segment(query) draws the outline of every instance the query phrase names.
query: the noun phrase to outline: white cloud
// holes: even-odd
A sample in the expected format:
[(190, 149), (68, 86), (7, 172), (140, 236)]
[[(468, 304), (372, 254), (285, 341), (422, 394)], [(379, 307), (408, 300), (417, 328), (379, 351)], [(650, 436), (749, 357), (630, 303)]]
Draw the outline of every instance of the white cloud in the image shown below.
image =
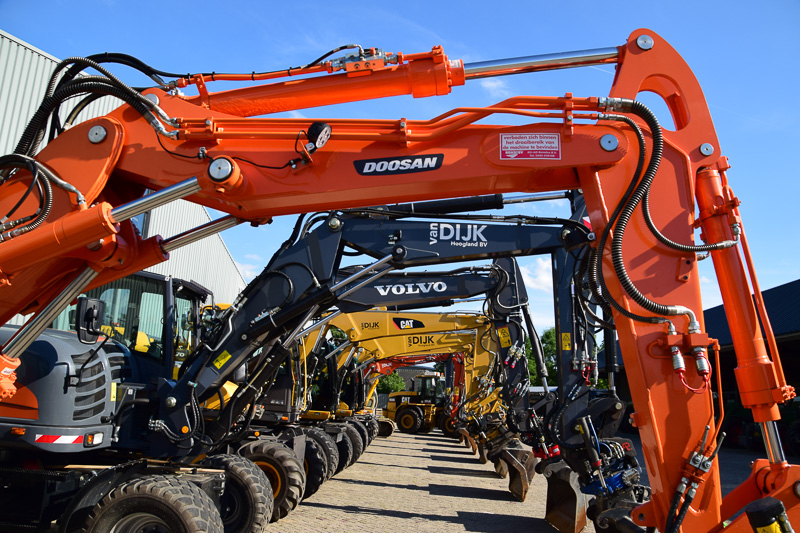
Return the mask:
[(245, 254), (244, 256), (245, 258), (255, 262), (259, 262), (263, 261), (262, 257), (257, 254)]
[(258, 275), (263, 268), (263, 265), (246, 264), (235, 261), (236, 266), (238, 267), (246, 281), (248, 283)]
[(532, 290), (543, 291), (551, 295), (553, 291), (551, 262), (548, 257), (548, 259), (536, 257), (533, 262), (526, 265), (520, 265), (520, 269), (526, 286), (528, 290)]
[(504, 80), (490, 79), (485, 79), (480, 82), (483, 89), (487, 91), (492, 98), (507, 98), (511, 96), (511, 92)]

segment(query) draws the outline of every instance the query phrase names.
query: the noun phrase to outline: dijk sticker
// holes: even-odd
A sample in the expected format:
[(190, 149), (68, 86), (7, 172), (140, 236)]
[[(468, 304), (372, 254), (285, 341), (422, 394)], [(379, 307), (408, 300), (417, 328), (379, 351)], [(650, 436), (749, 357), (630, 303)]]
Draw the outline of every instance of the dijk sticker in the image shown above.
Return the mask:
[(500, 158), (504, 160), (513, 159), (535, 159), (560, 160), (561, 156), (560, 135), (556, 133), (515, 133), (511, 134), (500, 134)]

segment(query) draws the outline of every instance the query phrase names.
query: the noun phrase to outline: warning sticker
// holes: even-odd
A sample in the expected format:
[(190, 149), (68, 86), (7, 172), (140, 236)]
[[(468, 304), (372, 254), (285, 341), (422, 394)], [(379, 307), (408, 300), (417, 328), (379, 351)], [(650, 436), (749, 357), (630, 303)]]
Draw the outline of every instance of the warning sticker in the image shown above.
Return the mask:
[(572, 349), (571, 334), (569, 333), (562, 333), (562, 350), (567, 351), (571, 351)]
[(508, 326), (503, 326), (496, 329), (499, 337), (500, 347), (506, 348), (511, 346), (511, 338)]
[(556, 133), (515, 133), (511, 134), (500, 134), (500, 159), (536, 159), (561, 160), (560, 135)]
[(213, 361), (213, 365), (219, 370), (231, 357), (231, 353), (224, 351)]

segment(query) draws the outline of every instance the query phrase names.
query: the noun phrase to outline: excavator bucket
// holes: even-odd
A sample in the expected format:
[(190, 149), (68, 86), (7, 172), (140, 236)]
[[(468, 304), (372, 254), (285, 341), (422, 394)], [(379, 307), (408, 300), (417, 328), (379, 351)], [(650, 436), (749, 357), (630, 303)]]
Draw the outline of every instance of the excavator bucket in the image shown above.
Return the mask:
[(478, 443), (477, 446), (478, 450), (479, 460), (482, 464), (486, 464), (488, 461), (485, 448), (481, 443)]
[(547, 480), (546, 520), (561, 533), (580, 533), (587, 525), (586, 502), (585, 496), (580, 489), (577, 474), (564, 464), (560, 462), (546, 466), (544, 473)]
[(508, 464), (502, 460), (498, 459), (494, 461), (494, 465), (496, 473), (502, 478), (506, 478), (508, 476), (509, 470)]
[(396, 428), (394, 421), (388, 418), (381, 417), (378, 418), (379, 428), (378, 436), (384, 437), (388, 437), (392, 435)]
[(535, 474), (535, 466), (538, 460), (531, 451), (519, 448), (505, 448), (500, 455), (499, 460), (506, 462), (509, 479), (509, 490), (515, 498), (521, 501), (525, 500), (531, 482)]
[(463, 440), (464, 446), (472, 449), (473, 453), (477, 453), (477, 445), (466, 429), (460, 428), (458, 431), (460, 436)]

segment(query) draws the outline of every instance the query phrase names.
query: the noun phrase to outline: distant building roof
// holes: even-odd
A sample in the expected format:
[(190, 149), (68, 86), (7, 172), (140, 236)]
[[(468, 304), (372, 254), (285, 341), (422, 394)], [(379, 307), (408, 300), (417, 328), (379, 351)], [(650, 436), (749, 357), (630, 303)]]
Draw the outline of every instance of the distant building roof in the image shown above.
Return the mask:
[[(766, 290), (762, 292), (764, 300), (773, 330), (776, 337), (800, 332), (800, 279), (795, 281)], [(720, 346), (732, 345), (732, 339), (724, 311), (724, 307), (720, 305), (704, 311), (706, 329), (710, 336), (719, 340)]]

